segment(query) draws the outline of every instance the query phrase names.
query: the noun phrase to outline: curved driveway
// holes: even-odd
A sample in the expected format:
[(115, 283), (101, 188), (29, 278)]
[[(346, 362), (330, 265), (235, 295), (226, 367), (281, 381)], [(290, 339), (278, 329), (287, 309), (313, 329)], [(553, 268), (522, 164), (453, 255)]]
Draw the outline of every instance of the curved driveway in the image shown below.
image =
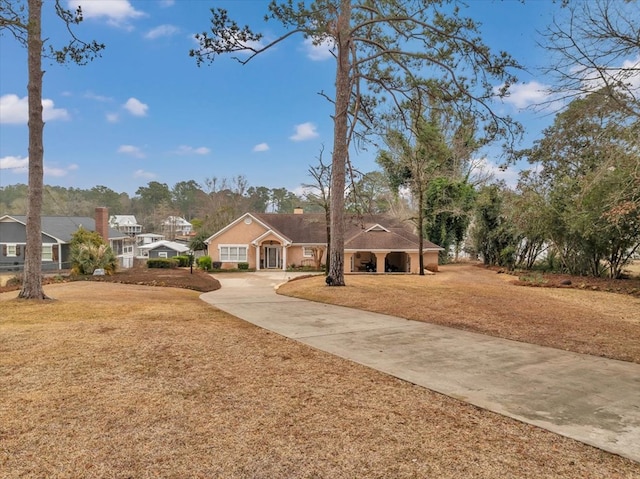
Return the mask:
[(640, 462), (640, 365), (527, 344), (415, 321), (297, 299), (276, 294), (275, 288), (296, 274), (279, 272), (231, 273), (216, 276), (223, 287), (219, 290), (201, 295), (201, 299), (239, 318), (316, 348), (475, 405), (540, 427)]

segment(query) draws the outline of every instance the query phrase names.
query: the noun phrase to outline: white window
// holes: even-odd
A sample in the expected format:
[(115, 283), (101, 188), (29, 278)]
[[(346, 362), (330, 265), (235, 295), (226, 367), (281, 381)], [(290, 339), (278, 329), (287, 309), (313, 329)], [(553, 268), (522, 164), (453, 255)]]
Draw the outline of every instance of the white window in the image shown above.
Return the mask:
[(44, 245), (43, 243), (42, 248), (42, 260), (45, 261), (53, 261), (53, 249), (52, 245)]
[(247, 253), (248, 247), (245, 245), (219, 245), (220, 261), (223, 262), (247, 262)]
[(313, 247), (303, 247), (303, 257), (307, 258), (311, 258), (314, 257)]
[(161, 251), (159, 252), (158, 253), (158, 257), (161, 258), (167, 258), (168, 256), (167, 257), (167, 252), (165, 251)]
[(15, 244), (7, 244), (6, 251), (6, 256), (9, 257), (13, 257), (17, 256), (17, 245)]

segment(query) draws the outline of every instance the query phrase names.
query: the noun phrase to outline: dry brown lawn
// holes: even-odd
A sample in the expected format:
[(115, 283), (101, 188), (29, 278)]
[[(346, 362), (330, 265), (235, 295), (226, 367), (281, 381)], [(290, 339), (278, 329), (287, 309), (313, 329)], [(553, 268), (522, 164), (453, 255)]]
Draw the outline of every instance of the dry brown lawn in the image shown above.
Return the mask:
[(0, 478), (215, 478), (606, 478), (640, 478), (639, 464), (542, 430), (480, 409), (285, 339), (225, 314), (200, 301), (196, 292), (177, 289), (104, 283), (80, 282), (46, 286), (54, 302), (28, 302), (15, 299), (16, 292), (0, 294)]
[(640, 298), (628, 295), (579, 289), (523, 287), (513, 284), (517, 277), (469, 265), (447, 265), (441, 267), (439, 273), (427, 276), (407, 275), (347, 275), (346, 280), (347, 286), (343, 288), (326, 287), (322, 277), (313, 277), (290, 282), (280, 288), (278, 293), (319, 301), (383, 313), (482, 333), (490, 335), (577, 352), (640, 363)]

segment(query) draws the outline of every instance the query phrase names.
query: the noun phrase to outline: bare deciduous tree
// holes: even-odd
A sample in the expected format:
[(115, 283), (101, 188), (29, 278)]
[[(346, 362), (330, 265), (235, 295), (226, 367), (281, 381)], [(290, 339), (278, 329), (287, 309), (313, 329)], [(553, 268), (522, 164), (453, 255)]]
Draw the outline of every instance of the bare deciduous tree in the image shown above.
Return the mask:
[(622, 108), (640, 118), (640, 6), (636, 0), (591, 0), (582, 2), (565, 2), (564, 8), (544, 33), (544, 45), (553, 55), (551, 64), (544, 70), (555, 77), (556, 83), (551, 90), (554, 100), (569, 99), (591, 93), (606, 95), (615, 100)]

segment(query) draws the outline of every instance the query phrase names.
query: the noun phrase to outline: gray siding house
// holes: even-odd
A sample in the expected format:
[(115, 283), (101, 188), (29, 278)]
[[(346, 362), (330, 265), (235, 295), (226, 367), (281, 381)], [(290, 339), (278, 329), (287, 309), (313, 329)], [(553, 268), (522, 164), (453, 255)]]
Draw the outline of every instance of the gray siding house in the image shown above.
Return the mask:
[(162, 240), (138, 247), (138, 249), (143, 252), (148, 252), (148, 258), (170, 258), (184, 254), (189, 251), (189, 247), (183, 244), (171, 241)]
[[(102, 235), (111, 247), (119, 261), (121, 266), (128, 266), (126, 259), (130, 256), (133, 258), (133, 247), (132, 240), (126, 235), (112, 228), (102, 222), (101, 216), (97, 216), (99, 221), (98, 230), (95, 218), (72, 216), (43, 216), (41, 220), (42, 238), (42, 271), (49, 271), (70, 268), (70, 245), (72, 234), (82, 227), (89, 231), (96, 231)], [(25, 258), (24, 252), (26, 244), (26, 216), (20, 215), (5, 215), (0, 217), (0, 272), (19, 271), (23, 269)]]

